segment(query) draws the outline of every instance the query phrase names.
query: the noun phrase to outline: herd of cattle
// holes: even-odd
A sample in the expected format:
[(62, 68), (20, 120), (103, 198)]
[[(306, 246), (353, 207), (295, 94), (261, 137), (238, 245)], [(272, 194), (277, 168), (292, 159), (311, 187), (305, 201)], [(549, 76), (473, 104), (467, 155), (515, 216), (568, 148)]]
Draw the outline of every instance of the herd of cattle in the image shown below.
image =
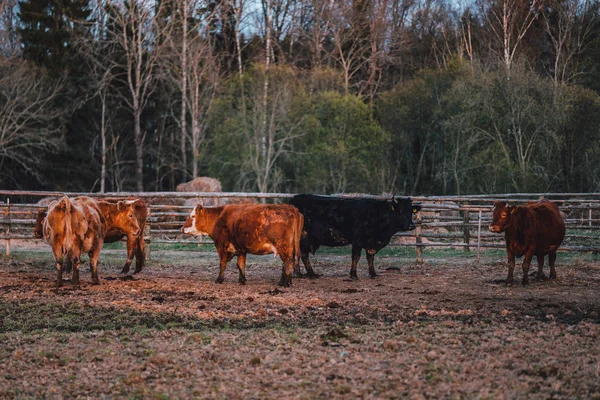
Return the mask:
[[(231, 204), (214, 207), (196, 205), (181, 229), (183, 233), (194, 235), (208, 235), (214, 242), (220, 261), (220, 271), (216, 282), (222, 284), (227, 263), (236, 256), (240, 283), (246, 283), (245, 266), (247, 254), (263, 255), (272, 253), (280, 256), (283, 266), (279, 286), (291, 286), (292, 274), (302, 276), (299, 263), (301, 258), (309, 278), (318, 278), (311, 265), (308, 253), (315, 253), (321, 245), (329, 247), (351, 245), (352, 258), (350, 274), (351, 279), (358, 279), (356, 268), (363, 249), (366, 253), (370, 277), (377, 277), (374, 265), (374, 255), (387, 245), (396, 232), (415, 229), (412, 215), (422, 207), (413, 204), (410, 198), (392, 198), (388, 200), (338, 198), (308, 194), (301, 194), (293, 197), (288, 204)], [(71, 198), (64, 196), (38, 212), (34, 235), (45, 240), (51, 247), (56, 262), (58, 287), (63, 284), (62, 273), (72, 271), (72, 284), (79, 284), (79, 271), (81, 254), (89, 254), (92, 283), (99, 284), (97, 264), (102, 245), (127, 238), (127, 260), (121, 272), (128, 274), (134, 255), (136, 259), (135, 274), (144, 268), (144, 230), (150, 210), (143, 199), (128, 200), (110, 199), (99, 200), (83, 196)], [(565, 236), (565, 223), (557, 205), (547, 200), (524, 205), (510, 206), (503, 202), (494, 202), (493, 217), (489, 230), (496, 233), (504, 232), (508, 257), (508, 270), (507, 285), (512, 283), (516, 257), (524, 256), (522, 284), (528, 284), (528, 272), (533, 255), (538, 259), (538, 277), (543, 277), (544, 256), (548, 255), (550, 267), (550, 278), (556, 278), (555, 262), (557, 250)]]

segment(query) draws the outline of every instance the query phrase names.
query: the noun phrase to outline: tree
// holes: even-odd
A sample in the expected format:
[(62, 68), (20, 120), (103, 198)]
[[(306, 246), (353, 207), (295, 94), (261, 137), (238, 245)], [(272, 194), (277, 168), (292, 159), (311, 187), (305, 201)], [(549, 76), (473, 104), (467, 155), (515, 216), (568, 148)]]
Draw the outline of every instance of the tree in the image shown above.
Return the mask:
[(43, 66), (55, 75), (61, 74), (65, 69), (69, 67), (70, 53), (72, 42), (82, 22), (88, 21), (91, 13), (86, 0), (61, 0), (57, 1), (47, 0), (24, 0), (19, 2), (20, 10), (19, 14), (20, 24), (18, 31), (20, 35), (23, 48), (23, 57), (39, 66)]
[[(153, 3), (148, 1), (139, 1), (127, 0), (122, 8), (113, 4), (109, 5), (107, 31), (107, 40), (119, 49), (121, 56), (106, 61), (113, 63), (114, 70), (122, 73), (115, 74), (115, 79), (126, 88), (125, 92), (117, 92), (131, 111), (133, 119), (136, 166), (136, 183), (138, 191), (143, 191), (144, 183), (143, 174), (144, 138), (146, 134), (142, 132), (141, 121), (141, 115), (152, 95), (158, 78), (156, 73), (157, 61), (161, 55), (165, 45), (157, 40), (159, 36), (159, 25), (157, 20), (160, 10), (153, 12)], [(159, 7), (164, 6), (159, 2)]]
[(50, 79), (47, 74), (23, 60), (14, 59), (0, 66), (0, 170), (2, 174), (0, 178), (4, 181), (9, 178), (16, 179), (20, 174), (12, 172), (21, 171), (40, 180), (43, 157), (41, 155), (57, 150), (60, 142), (61, 125), (60, 121), (63, 111), (55, 106), (54, 101), (62, 91), (63, 81)]
[(553, 62), (550, 71), (553, 80), (557, 88), (562, 84), (572, 81), (579, 72), (576, 68), (578, 59), (588, 42), (593, 31), (593, 22), (591, 4), (589, 0), (551, 0), (545, 9), (545, 30), (553, 49)]
[(517, 50), (522, 43), (529, 30), (540, 14), (543, 4), (543, 0), (499, 0), (492, 2), (483, 1), (480, 3), (482, 8), (481, 12), (486, 18), (490, 32), (490, 50), (498, 56), (504, 66), (508, 79), (517, 54)]
[[(282, 166), (285, 157), (294, 151), (293, 146), (294, 141), (303, 135), (303, 124), (306, 117), (294, 110), (298, 100), (303, 94), (303, 89), (290, 67), (272, 67), (266, 107), (264, 101), (264, 66), (257, 64), (244, 75), (245, 100), (240, 99), (239, 79), (230, 79), (225, 84), (219, 100), (211, 110), (211, 125), (213, 129), (213, 145), (211, 152), (219, 165), (233, 170), (234, 176), (229, 175), (226, 180), (238, 187), (266, 192), (279, 188), (283, 181)], [(223, 170), (212, 169), (216, 175), (221, 175)], [(266, 125), (264, 118), (266, 114)]]

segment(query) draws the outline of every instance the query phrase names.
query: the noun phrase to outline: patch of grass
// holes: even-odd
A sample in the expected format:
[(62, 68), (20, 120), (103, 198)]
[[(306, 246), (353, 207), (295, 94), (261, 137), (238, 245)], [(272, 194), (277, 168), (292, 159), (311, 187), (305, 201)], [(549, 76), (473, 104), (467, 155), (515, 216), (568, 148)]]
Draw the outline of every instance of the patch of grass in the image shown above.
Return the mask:
[(0, 333), (15, 331), (20, 331), (24, 333), (44, 331), (63, 332), (78, 332), (100, 330), (115, 330), (130, 329), (143, 335), (147, 333), (147, 329), (154, 329), (161, 330), (173, 328), (200, 329), (205, 328), (206, 322), (184, 316), (167, 313), (141, 313), (126, 309), (119, 309), (112, 307), (104, 308), (67, 304), (41, 303), (29, 301), (21, 302), (8, 302), (0, 300)]

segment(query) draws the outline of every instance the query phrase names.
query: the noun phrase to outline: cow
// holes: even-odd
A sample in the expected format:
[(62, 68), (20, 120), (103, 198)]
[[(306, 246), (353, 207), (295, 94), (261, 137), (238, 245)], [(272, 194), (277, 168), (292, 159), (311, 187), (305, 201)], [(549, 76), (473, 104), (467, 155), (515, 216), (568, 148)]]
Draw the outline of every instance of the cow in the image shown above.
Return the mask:
[(493, 220), (489, 227), (490, 231), (496, 233), (505, 233), (506, 248), (508, 257), (508, 268), (507, 285), (511, 285), (513, 281), (513, 273), (515, 265), (515, 257), (524, 256), (522, 267), (523, 272), (522, 285), (528, 285), (528, 273), (532, 258), (535, 254), (538, 262), (537, 279), (543, 279), (544, 256), (548, 255), (550, 267), (550, 279), (556, 279), (555, 263), (557, 250), (565, 236), (565, 224), (562, 216), (556, 204), (549, 201), (534, 202), (519, 206), (508, 206), (506, 202), (495, 201), (493, 211)]
[[(321, 245), (333, 247), (352, 244), (352, 261), (350, 273), (350, 279), (358, 279), (356, 268), (361, 255), (361, 251), (365, 248), (370, 278), (375, 278), (374, 258), (375, 254), (389, 243), (395, 232), (415, 229), (415, 225), (412, 220), (412, 213), (418, 211), (421, 207), (417, 205), (413, 206), (410, 198), (394, 198), (390, 200), (360, 199), (347, 199), (307, 194), (298, 194), (291, 199), (289, 203), (297, 208), (304, 216), (305, 223), (300, 244), (301, 257), (307, 273), (310, 278), (318, 277), (311, 265), (309, 257), (309, 252), (314, 254)], [(300, 274), (299, 265), (296, 274)]]
[(284, 204), (271, 205), (267, 204), (257, 205), (228, 205), (206, 208), (198, 204), (191, 213), (182, 228), (183, 233), (195, 235), (207, 234), (213, 240), (220, 259), (220, 272), (215, 283), (223, 283), (226, 266), (228, 261), (237, 255), (237, 266), (239, 270), (239, 283), (244, 285), (246, 281), (245, 270), (246, 254), (252, 254), (263, 255), (273, 253), (280, 256), (283, 263), (282, 275), (278, 285), (288, 287), (292, 284), (292, 268), (299, 262), (300, 246), (300, 239), (304, 218), (295, 207)]
[[(145, 255), (145, 251), (144, 232), (148, 216), (148, 207), (143, 199), (128, 200), (110, 199), (98, 200), (97, 203), (103, 216), (108, 223), (104, 239), (104, 243), (112, 243), (120, 241), (123, 237), (127, 237), (127, 259), (121, 273), (125, 274), (129, 272), (134, 255), (136, 259), (136, 267), (134, 273), (140, 273), (144, 267)], [(119, 225), (115, 218), (119, 211), (119, 207), (126, 207), (132, 205), (139, 231), (137, 233), (121, 224)], [(47, 209), (39, 209), (38, 212), (34, 229), (34, 237), (43, 238), (43, 223), (47, 213)], [(69, 272), (69, 263), (65, 267), (65, 271)]]
[(52, 248), (57, 270), (57, 279), (56, 283), (58, 287), (62, 286), (63, 262), (67, 261), (73, 263), (72, 284), (80, 285), (79, 272), (81, 253), (88, 253), (90, 260), (90, 266), (93, 284), (99, 284), (97, 265), (100, 252), (103, 245), (104, 231), (104, 224), (101, 216), (97, 209), (83, 202), (74, 201), (65, 196), (59, 200), (49, 205), (47, 215), (43, 224), (44, 238)]

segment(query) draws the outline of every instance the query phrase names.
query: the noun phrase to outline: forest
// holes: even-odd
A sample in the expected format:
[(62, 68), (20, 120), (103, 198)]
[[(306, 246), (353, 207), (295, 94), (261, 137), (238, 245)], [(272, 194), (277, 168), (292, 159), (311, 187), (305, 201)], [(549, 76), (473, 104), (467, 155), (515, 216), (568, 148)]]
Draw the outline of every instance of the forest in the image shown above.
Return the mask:
[(408, 195), (442, 195), (517, 192), (600, 192), (600, 3), (596, 0), (67, 0), (0, 0), (0, 187), (7, 189), (114, 192), (119, 191), (171, 191), (180, 183), (202, 175), (218, 178), (226, 191), (401, 194)]

